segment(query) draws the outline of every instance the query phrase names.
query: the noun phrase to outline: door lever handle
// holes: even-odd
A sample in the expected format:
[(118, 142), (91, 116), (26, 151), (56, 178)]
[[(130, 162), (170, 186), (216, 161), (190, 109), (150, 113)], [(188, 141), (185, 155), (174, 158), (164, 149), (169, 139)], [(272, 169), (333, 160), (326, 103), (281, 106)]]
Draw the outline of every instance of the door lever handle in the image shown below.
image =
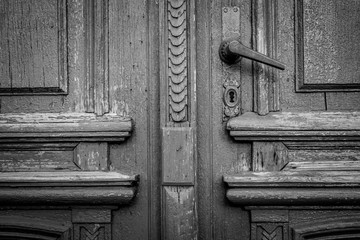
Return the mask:
[(226, 40), (221, 43), (219, 50), (219, 54), (222, 61), (228, 64), (233, 64), (239, 61), (240, 61), (241, 57), (247, 58), (276, 68), (281, 70), (285, 70), (285, 65), (282, 63), (265, 55), (255, 51), (245, 46), (238, 41), (239, 40), (229, 39), (231, 40)]

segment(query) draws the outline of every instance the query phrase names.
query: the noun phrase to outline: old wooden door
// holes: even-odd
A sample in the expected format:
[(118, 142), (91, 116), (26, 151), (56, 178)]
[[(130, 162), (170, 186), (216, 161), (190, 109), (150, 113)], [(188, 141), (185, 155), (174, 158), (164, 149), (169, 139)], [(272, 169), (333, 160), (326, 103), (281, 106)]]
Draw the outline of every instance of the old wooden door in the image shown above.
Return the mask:
[[(197, 50), (198, 152), (198, 195), (199, 237), (203, 239), (351, 239), (359, 239), (359, 226), (359, 130), (360, 126), (359, 103), (360, 78), (359, 65), (359, 45), (357, 39), (360, 33), (359, 0), (334, 0), (330, 1), (314, 0), (277, 0), (225, 1), (204, 1), (197, 4)], [(284, 71), (243, 58), (240, 62), (233, 64), (222, 63), (218, 50), (222, 41), (234, 37), (244, 45), (281, 62), (286, 66)]]
[[(359, 195), (360, 72), (359, 68), (360, 0), (108, 0), (0, 0), (0, 239), (114, 239), (236, 239), (241, 240), (254, 239), (359, 239), (360, 220)], [(284, 72), (244, 58), (233, 64), (224, 63), (219, 56), (220, 44), (229, 38), (285, 64)]]

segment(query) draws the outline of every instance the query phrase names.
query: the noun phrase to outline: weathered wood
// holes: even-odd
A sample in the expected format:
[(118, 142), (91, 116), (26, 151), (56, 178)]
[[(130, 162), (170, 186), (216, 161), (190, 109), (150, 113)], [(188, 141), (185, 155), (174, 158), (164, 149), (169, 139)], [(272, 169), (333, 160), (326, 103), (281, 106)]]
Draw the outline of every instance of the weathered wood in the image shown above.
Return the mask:
[(279, 172), (244, 172), (240, 174), (224, 176), (224, 182), (228, 184), (229, 187), (241, 187), (245, 188), (247, 187), (251, 188), (258, 187), (284, 187), (282, 188), (289, 187), (324, 187), (329, 188), (334, 187), (352, 187), (350, 186), (359, 187), (360, 185), (360, 173), (356, 171), (306, 171), (296, 172), (283, 171)]
[(226, 194), (227, 198), (233, 203), (245, 206), (259, 206), (257, 205), (283, 206), (287, 205), (294, 206), (319, 205), (323, 206), (336, 205), (357, 205), (360, 200), (360, 190), (357, 188), (335, 188), (330, 190), (322, 188), (298, 188), (295, 192), (293, 188), (275, 188), (241, 188), (229, 189)]
[(59, 185), (74, 186), (80, 186), (83, 184), (90, 186), (91, 185), (95, 186), (97, 185), (108, 186), (115, 185), (113, 186), (122, 185), (131, 185), (138, 181), (139, 176), (137, 175), (130, 176), (126, 175), (116, 172), (92, 171), (80, 171), (76, 172), (0, 172), (0, 185), (5, 186), (11, 184), (15, 186), (26, 186), (27, 184), (31, 185), (40, 186), (55, 186)]
[[(258, 0), (252, 1), (253, 5), (253, 40), (254, 44), (253, 48), (257, 51), (273, 58), (277, 60), (277, 1), (271, 1)], [(255, 87), (256, 94), (255, 103), (257, 107), (255, 110), (259, 115), (265, 115), (272, 111), (278, 111), (280, 108), (279, 104), (280, 96), (279, 89), (280, 87), (278, 77), (276, 70), (263, 64), (261, 64), (254, 62), (255, 75), (254, 76), (256, 82)]]
[(98, 171), (94, 172), (4, 172), (0, 173), (0, 202), (4, 205), (14, 206), (15, 205), (98, 205), (115, 205), (128, 204), (135, 195), (136, 188), (133, 186), (138, 180), (138, 176), (129, 176), (114, 172), (101, 172)]
[(118, 1), (110, 0), (109, 5), (109, 95), (110, 112), (122, 116), (131, 116), (135, 124), (133, 135), (123, 144), (110, 144), (110, 155), (111, 167), (130, 174), (139, 174), (143, 177), (138, 189), (141, 194), (136, 197), (136, 201), (131, 205), (113, 212), (113, 227), (112, 231), (113, 239), (131, 238), (136, 239), (160, 239), (160, 217), (161, 167), (161, 131), (159, 121), (160, 98), (159, 100), (159, 81), (159, 18), (158, 14), (159, 1)]
[(2, 50), (1, 58), (0, 73), (1, 84), (0, 89), (0, 95), (49, 94), (67, 94), (67, 87), (68, 83), (67, 74), (67, 33), (66, 29), (67, 25), (66, 4), (66, 0), (40, 1), (30, 1), (16, 2), (0, 1), (0, 12), (2, 15), (2, 21), (0, 45)]
[(271, 130), (284, 131), (282, 130), (313, 131), (355, 131), (360, 130), (360, 112), (282, 112), (278, 113), (271, 113), (266, 116), (259, 116), (254, 113), (246, 113), (243, 115), (230, 120), (227, 125), (227, 129), (232, 131), (241, 130), (247, 130), (251, 131), (262, 130)]
[(159, 45), (160, 91), (160, 126), (163, 132), (162, 137), (162, 163), (161, 222), (161, 231), (163, 239), (196, 239), (197, 235), (196, 186), (196, 155), (194, 151), (196, 144), (196, 122), (197, 118), (196, 97), (196, 84), (195, 39), (195, 1), (177, 0), (164, 0), (159, 2), (159, 30), (160, 38)]
[[(338, 171), (359, 171), (360, 169), (360, 159), (354, 161), (346, 160), (346, 157), (339, 155), (333, 157), (341, 159), (337, 161), (336, 160), (330, 161), (318, 160), (316, 154), (315, 156), (311, 154), (313, 158), (317, 159), (314, 161), (306, 161), (290, 162), (281, 170), (284, 171)], [(356, 157), (359, 157), (357, 152)]]
[(108, 1), (90, 0), (92, 1), (85, 1), (85, 19), (86, 33), (85, 41), (86, 49), (85, 53), (86, 61), (86, 112), (94, 112), (98, 115), (102, 115), (109, 111), (109, 91), (108, 66), (109, 60), (108, 53), (109, 49), (108, 28), (109, 21), (108, 12)]
[(73, 161), (73, 151), (31, 151), (0, 151), (0, 171), (65, 171), (63, 170), (72, 171), (81, 170)]
[(288, 159), (288, 155), (287, 148), (281, 143), (258, 142), (253, 142), (252, 159), (252, 171), (278, 171), (283, 168), (283, 166), (287, 164), (289, 160)]
[(358, 1), (352, 1), (345, 3), (332, 1), (324, 2), (326, 1), (310, 2), (301, 0), (295, 2), (295, 25), (297, 26), (296, 33), (296, 54), (297, 70), (296, 89), (298, 92), (351, 91), (359, 91), (360, 87), (359, 80), (360, 73), (357, 67), (360, 61), (356, 47), (357, 39), (360, 34), (356, 25), (359, 21), (358, 12), (360, 8)]
[(162, 157), (163, 161), (162, 167), (163, 173), (163, 184), (167, 185), (168, 184), (172, 185), (177, 184), (194, 184), (194, 161), (193, 154), (194, 156), (193, 144), (193, 128), (163, 128), (163, 143), (162, 147), (163, 155)]
[(164, 222), (165, 226), (163, 226), (163, 235), (164, 239), (179, 239), (183, 240), (192, 239), (196, 239), (197, 234), (196, 221), (196, 216), (193, 212), (195, 207), (195, 196), (194, 187), (168, 186), (170, 187), (164, 187), (163, 212)]
[(185, 122), (189, 120), (188, 105), (188, 83), (189, 79), (188, 72), (189, 61), (188, 56), (188, 43), (190, 43), (188, 36), (190, 25), (189, 19), (190, 13), (188, 6), (188, 2), (184, 0), (166, 0), (164, 4), (164, 19), (161, 20), (165, 27), (164, 31), (161, 32), (165, 44), (160, 47), (164, 49), (160, 57), (166, 62), (164, 71), (162, 73), (162, 78), (166, 79), (166, 90), (167, 96), (163, 96), (167, 99), (168, 111), (168, 116), (166, 121), (173, 122)]
[(125, 204), (129, 204), (135, 195), (135, 191), (133, 187), (115, 186), (117, 187), (97, 187), (90, 185), (92, 187), (84, 187), (86, 186), (67, 188), (44, 188), (44, 185), (40, 188), (1, 188), (0, 190), (1, 194), (0, 199), (1, 206), (36, 205), (34, 206), (43, 205), (49, 206), (62, 205), (60, 206), (69, 205), (112, 205), (117, 206)]
[(43, 142), (50, 141), (55, 138), (60, 141), (83, 141), (89, 140), (92, 141), (122, 141), (129, 136), (132, 129), (132, 123), (130, 119), (113, 115), (108, 115), (101, 117), (97, 117), (93, 114), (52, 114), (48, 113), (40, 114), (35, 113), (33, 114), (0, 114), (0, 138), (4, 141), (19, 141), (19, 139), (27, 141), (39, 141), (41, 138)]
[(353, 150), (355, 151), (360, 149), (360, 142), (345, 141), (337, 142), (336, 141), (332, 142), (323, 142), (325, 141), (317, 142), (310, 142), (312, 141), (301, 142), (295, 141), (297, 142), (283, 142), (284, 144), (288, 149), (293, 151), (298, 150), (335, 150), (333, 151), (342, 150)]
[(297, 63), (294, 53), (298, 45), (296, 43), (297, 35), (298, 31), (297, 26), (293, 23), (296, 16), (294, 9), (296, 0), (277, 0), (278, 8), (278, 23), (277, 27), (278, 37), (278, 44), (277, 42), (278, 50), (278, 59), (286, 64), (286, 69), (279, 74), (279, 79), (281, 88), (280, 101), (281, 104), (280, 109), (283, 111), (322, 111), (326, 110), (325, 101), (325, 94), (320, 92), (318, 93), (313, 93), (299, 94), (294, 91), (294, 85), (297, 80), (297, 71), (295, 71)]
[(303, 140), (307, 141), (324, 140), (337, 140), (341, 141), (346, 140), (350, 141), (359, 139), (360, 129), (360, 116), (359, 112), (302, 112), (298, 113), (294, 112), (282, 112), (280, 113), (271, 113), (266, 116), (259, 116), (254, 113), (247, 113), (241, 116), (231, 119), (227, 124), (227, 128), (232, 136), (237, 140), (261, 140), (265, 141), (284, 140)]
[(85, 170), (93, 170), (91, 171), (99, 170), (104, 171), (109, 170), (109, 154), (108, 143), (101, 142), (99, 143), (81, 143), (79, 144), (74, 152), (74, 162), (80, 169)]

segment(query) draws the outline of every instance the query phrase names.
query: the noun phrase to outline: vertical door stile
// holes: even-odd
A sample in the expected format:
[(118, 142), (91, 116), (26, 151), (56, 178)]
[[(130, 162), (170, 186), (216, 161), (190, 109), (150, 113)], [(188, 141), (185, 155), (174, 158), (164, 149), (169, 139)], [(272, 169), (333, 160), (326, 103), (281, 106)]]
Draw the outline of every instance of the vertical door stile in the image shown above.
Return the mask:
[(196, 147), (196, 124), (195, 59), (195, 2), (188, 0), (165, 0), (160, 2), (160, 31), (161, 35), (160, 46), (160, 69), (160, 87), (161, 107), (160, 111), (162, 138), (162, 156), (161, 197), (162, 239), (197, 239), (196, 184), (196, 157), (195, 153)]

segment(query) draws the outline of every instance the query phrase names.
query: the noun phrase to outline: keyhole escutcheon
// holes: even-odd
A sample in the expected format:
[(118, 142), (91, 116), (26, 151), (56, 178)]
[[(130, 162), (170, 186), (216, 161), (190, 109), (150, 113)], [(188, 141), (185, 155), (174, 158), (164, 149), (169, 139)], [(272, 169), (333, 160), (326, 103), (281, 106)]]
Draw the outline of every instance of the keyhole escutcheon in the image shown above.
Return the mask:
[(228, 86), (225, 90), (223, 98), (225, 103), (228, 107), (233, 107), (237, 105), (238, 103), (239, 96), (238, 95), (238, 91), (236, 87), (234, 86)]

